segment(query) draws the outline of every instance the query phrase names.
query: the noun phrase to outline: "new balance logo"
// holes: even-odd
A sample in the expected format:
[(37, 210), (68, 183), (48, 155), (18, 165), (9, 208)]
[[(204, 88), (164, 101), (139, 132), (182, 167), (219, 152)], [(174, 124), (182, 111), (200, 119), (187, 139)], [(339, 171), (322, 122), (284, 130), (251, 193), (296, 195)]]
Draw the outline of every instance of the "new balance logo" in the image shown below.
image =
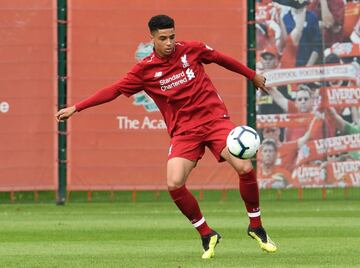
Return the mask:
[(186, 74), (189, 81), (193, 79), (194, 77), (195, 79), (195, 75), (192, 69), (188, 68), (186, 71)]
[(181, 57), (181, 61), (183, 64), (183, 68), (186, 68), (190, 66), (190, 65), (187, 60), (187, 55), (185, 54)]
[(156, 72), (154, 76), (155, 78), (158, 77), (162, 76), (162, 71), (158, 71), (160, 72)]

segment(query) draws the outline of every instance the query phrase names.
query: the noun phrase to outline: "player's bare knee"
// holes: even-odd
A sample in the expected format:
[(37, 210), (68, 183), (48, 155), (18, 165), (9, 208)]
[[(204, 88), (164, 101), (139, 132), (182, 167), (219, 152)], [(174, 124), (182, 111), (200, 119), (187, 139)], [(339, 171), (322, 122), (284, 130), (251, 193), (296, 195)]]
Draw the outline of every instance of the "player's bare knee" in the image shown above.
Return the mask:
[(253, 168), (253, 166), (250, 160), (243, 160), (241, 161), (236, 161), (236, 162), (233, 166), (237, 172), (237, 173), (241, 175), (242, 174), (250, 173)]
[(169, 191), (171, 191), (177, 189), (181, 187), (185, 184), (184, 180), (180, 178), (168, 178), (167, 181), (167, 186)]
[(241, 174), (246, 174), (250, 172), (252, 172), (250, 171), (254, 168), (251, 166), (247, 166), (237, 171), (239, 173), (237, 174), (243, 175)]

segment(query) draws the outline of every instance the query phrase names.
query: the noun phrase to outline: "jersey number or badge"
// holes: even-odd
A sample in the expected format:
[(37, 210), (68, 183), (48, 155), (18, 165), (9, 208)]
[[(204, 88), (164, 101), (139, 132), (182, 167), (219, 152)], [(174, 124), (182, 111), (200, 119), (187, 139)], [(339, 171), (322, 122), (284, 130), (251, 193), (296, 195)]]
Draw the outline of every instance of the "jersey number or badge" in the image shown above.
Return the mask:
[(190, 65), (187, 60), (187, 55), (185, 54), (181, 57), (181, 61), (183, 64), (183, 68), (186, 68), (190, 66)]
[(188, 68), (186, 71), (186, 74), (189, 81), (193, 79), (194, 77), (195, 79), (195, 75), (192, 69)]

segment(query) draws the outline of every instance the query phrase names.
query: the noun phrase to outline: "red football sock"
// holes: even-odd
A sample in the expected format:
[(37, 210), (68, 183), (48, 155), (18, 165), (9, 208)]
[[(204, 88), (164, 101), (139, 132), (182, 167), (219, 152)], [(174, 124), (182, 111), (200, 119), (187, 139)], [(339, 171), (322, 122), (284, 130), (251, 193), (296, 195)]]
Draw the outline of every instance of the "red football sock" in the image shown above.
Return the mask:
[(253, 229), (261, 226), (261, 222), (259, 202), (259, 193), (258, 186), (256, 178), (255, 170), (254, 169), (249, 172), (244, 174), (239, 174), (239, 186), (240, 194), (245, 204), (250, 221), (250, 225)]
[(188, 189), (184, 186), (177, 189), (170, 191), (169, 192), (173, 200), (182, 213), (185, 215), (197, 230), (201, 236), (209, 235), (212, 231), (207, 224), (201, 212), (197, 201)]

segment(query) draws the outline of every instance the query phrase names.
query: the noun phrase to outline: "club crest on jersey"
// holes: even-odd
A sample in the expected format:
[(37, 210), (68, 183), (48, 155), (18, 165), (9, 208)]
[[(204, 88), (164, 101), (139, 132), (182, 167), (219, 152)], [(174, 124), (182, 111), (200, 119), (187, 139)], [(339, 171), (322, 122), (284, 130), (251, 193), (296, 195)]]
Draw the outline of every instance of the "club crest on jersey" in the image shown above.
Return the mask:
[(187, 60), (187, 55), (185, 54), (181, 57), (181, 61), (183, 64), (183, 68), (186, 68), (190, 66), (190, 65)]

